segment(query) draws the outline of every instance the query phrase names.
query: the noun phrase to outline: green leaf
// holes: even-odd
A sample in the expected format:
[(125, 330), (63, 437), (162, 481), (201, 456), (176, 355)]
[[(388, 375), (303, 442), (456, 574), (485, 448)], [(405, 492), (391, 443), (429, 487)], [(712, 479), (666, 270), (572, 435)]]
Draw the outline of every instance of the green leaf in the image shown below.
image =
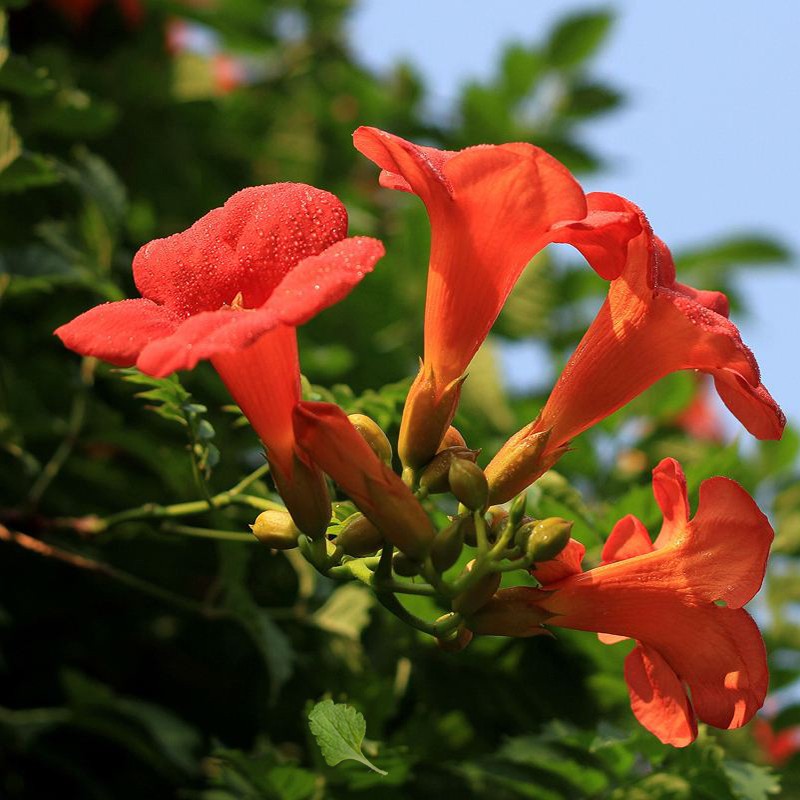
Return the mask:
[(361, 585), (349, 582), (334, 591), (322, 607), (316, 611), (312, 617), (314, 624), (318, 627), (329, 632), (359, 642), (362, 631), (369, 623), (370, 616), (369, 612), (375, 601), (374, 595)]
[(330, 766), (335, 766), (345, 760), (353, 760), (363, 764), (375, 772), (384, 775), (388, 774), (370, 762), (362, 752), (361, 747), (366, 731), (366, 723), (363, 715), (354, 708), (345, 704), (336, 704), (329, 699), (317, 703), (309, 714), (309, 725), (326, 762)]
[(581, 64), (594, 54), (605, 40), (613, 20), (613, 15), (607, 11), (599, 11), (569, 16), (557, 25), (550, 37), (548, 52), (549, 61), (554, 66), (562, 69), (575, 67)]
[(784, 244), (773, 238), (754, 234), (730, 236), (706, 247), (681, 252), (675, 259), (679, 273), (690, 272), (714, 272), (734, 266), (748, 266), (787, 263), (791, 257), (791, 252)]
[(45, 68), (34, 66), (24, 58), (14, 55), (10, 55), (0, 69), (0, 90), (12, 92), (28, 97), (40, 97), (54, 91), (56, 84)]
[(780, 779), (769, 767), (761, 766), (736, 760), (725, 759), (722, 763), (722, 767), (730, 783), (732, 791), (737, 800), (768, 800), (768, 796), (778, 794), (780, 790)]

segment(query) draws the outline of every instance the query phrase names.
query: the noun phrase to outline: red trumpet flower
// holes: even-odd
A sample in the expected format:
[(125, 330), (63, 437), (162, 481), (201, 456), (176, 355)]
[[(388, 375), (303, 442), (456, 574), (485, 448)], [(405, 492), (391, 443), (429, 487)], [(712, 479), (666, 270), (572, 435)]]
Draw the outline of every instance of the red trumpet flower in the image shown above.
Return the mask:
[(718, 476), (701, 483), (698, 512), (690, 521), (684, 474), (676, 461), (665, 458), (653, 472), (653, 490), (665, 520), (654, 544), (640, 521), (630, 514), (616, 525), (603, 550), (604, 564), (584, 573), (574, 559), (575, 549), (555, 561), (538, 567), (534, 574), (542, 583), (542, 590), (523, 587), (500, 591), (468, 624), (475, 633), (534, 635), (543, 631), (542, 624), (602, 633), (607, 643), (630, 637), (638, 642), (624, 662), (632, 709), (639, 722), (665, 743), (684, 747), (696, 738), (696, 717), (718, 728), (737, 728), (748, 722), (765, 701), (768, 679), (765, 650), (758, 628), (742, 606), (755, 595), (762, 583), (773, 532), (765, 516), (739, 484)]
[(676, 282), (675, 267), (667, 247), (654, 235), (643, 213), (635, 205), (615, 195), (596, 193), (588, 196), (589, 206), (594, 213), (626, 212), (638, 215), (642, 231), (628, 243), (626, 255), (612, 274), (607, 299), (566, 365), (538, 419), (509, 439), (486, 469), (494, 503), (503, 502), (518, 493), (544, 472), (563, 452), (569, 440), (617, 410), (664, 376), (676, 370), (693, 369), (710, 374), (723, 401), (749, 432), (760, 439), (780, 439), (785, 423), (785, 416), (761, 382), (758, 366), (750, 350), (743, 344), (737, 328), (727, 319), (728, 303), (723, 293), (699, 290)]
[(417, 145), (378, 129), (361, 127), (354, 134), (355, 147), (382, 168), (380, 185), (417, 194), (427, 206), (432, 234), (425, 314), (424, 363), (407, 399), (398, 448), (404, 464), (419, 468), (433, 456), (454, 414), (464, 372), (492, 326), (517, 279), (532, 257), (550, 242), (568, 242), (581, 249), (602, 276), (609, 278), (624, 255), (626, 242), (640, 230), (637, 216), (625, 209), (588, 214), (584, 192), (566, 168), (540, 148), (523, 143), (471, 147), (456, 153)]
[(303, 184), (277, 184), (244, 189), (181, 233), (151, 242), (140, 249), (133, 261), (134, 280), (143, 298), (98, 305), (55, 331), (65, 345), (81, 354), (95, 356), (119, 366), (135, 365), (144, 372), (160, 378), (180, 369), (192, 369), (201, 358), (210, 360), (266, 447), (275, 483), (299, 527), (311, 536), (322, 536), (331, 514), (323, 475), (296, 450), (291, 411), (300, 398), (298, 355), (294, 328), (344, 297), (385, 252), (379, 241), (363, 237), (346, 238), (347, 214), (337, 197)]

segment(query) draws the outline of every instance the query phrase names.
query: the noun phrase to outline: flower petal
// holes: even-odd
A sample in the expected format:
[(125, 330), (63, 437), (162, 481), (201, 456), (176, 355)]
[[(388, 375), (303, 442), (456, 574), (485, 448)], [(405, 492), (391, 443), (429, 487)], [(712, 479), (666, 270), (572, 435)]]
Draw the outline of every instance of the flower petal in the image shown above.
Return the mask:
[(279, 319), (285, 324), (297, 326), (306, 322), (318, 313), (343, 299), (350, 291), (370, 271), (386, 251), (380, 241), (366, 237), (351, 237), (335, 243), (318, 255), (308, 257), (300, 262), (286, 275), (267, 301), (266, 307), (274, 310)]
[(731, 608), (739, 608), (753, 598), (763, 582), (769, 550), (774, 536), (770, 523), (747, 492), (736, 482), (723, 477), (714, 477), (703, 482), (700, 487), (698, 508), (682, 544), (683, 559), (690, 577), (693, 594), (710, 602), (722, 600)]
[(353, 133), (354, 147), (381, 168), (380, 183), (383, 187), (417, 194), (426, 204), (433, 193), (442, 192), (452, 196), (452, 187), (443, 174), (444, 164), (457, 153), (455, 152), (417, 145), (392, 134), (373, 127), (362, 126)]
[(474, 147), (455, 153), (424, 148), (376, 129), (359, 129), (355, 136), (355, 146), (384, 169), (404, 180), (391, 179), (396, 188), (409, 188), (425, 202), (432, 227), (431, 253), (425, 316), (425, 363), (433, 372), (441, 389), (461, 376), (495, 320), (510, 291), (526, 264), (549, 240), (549, 230), (560, 221), (584, 219), (587, 205), (581, 188), (564, 166), (540, 149), (525, 143)]
[(139, 250), (133, 264), (135, 282), (142, 295), (169, 308), (182, 317), (205, 311), (214, 311), (231, 302), (240, 292), (246, 308), (260, 307), (287, 273), (301, 260), (320, 253), (347, 234), (347, 214), (341, 202), (331, 194), (303, 184), (284, 183), (247, 188), (235, 194), (221, 207), (211, 211), (182, 233), (150, 242)]
[(384, 535), (388, 541), (413, 558), (423, 558), (435, 535), (432, 524), (425, 511), (402, 480), (378, 458), (347, 417), (337, 406), (327, 403), (300, 402), (294, 409), (294, 428), (298, 443), (307, 456), (334, 480), (355, 503), (360, 510)]
[(274, 312), (270, 309), (236, 310), (227, 308), (195, 314), (183, 321), (171, 335), (154, 341), (144, 348), (136, 364), (145, 373), (159, 377), (163, 377), (181, 369), (192, 369), (200, 360), (224, 353), (229, 353), (249, 347), (262, 335), (280, 324)]
[(96, 357), (118, 366), (130, 366), (134, 364), (142, 350), (150, 343), (172, 335), (179, 321), (168, 309), (147, 299), (132, 299), (98, 305), (57, 329), (55, 333), (67, 347), (83, 355)]
[(754, 386), (733, 370), (723, 369), (712, 372), (715, 386), (720, 397), (728, 408), (752, 435), (761, 440), (780, 440), (787, 420), (781, 409), (763, 385)]
[(579, 574), (582, 570), (581, 563), (585, 553), (585, 545), (574, 539), (570, 539), (564, 549), (554, 559), (536, 564), (535, 569), (532, 573), (542, 586), (546, 588), (572, 575)]
[(638, 644), (625, 659), (625, 679), (628, 686), (632, 710), (638, 721), (663, 743), (682, 748), (691, 743), (697, 737), (697, 726), (695, 717), (680, 679), (655, 649)]
[(690, 512), (686, 484), (686, 479), (680, 464), (674, 459), (665, 457), (654, 469), (652, 475), (652, 486), (654, 495), (663, 515), (663, 522), (661, 530), (654, 544), (655, 548), (661, 547), (668, 543), (672, 538), (685, 530), (689, 517)]
[(646, 528), (640, 520), (630, 513), (618, 521), (614, 527), (602, 550), (602, 563), (610, 563), (623, 560), (653, 551), (653, 544)]
[(582, 221), (558, 223), (554, 227), (550, 241), (570, 244), (579, 250), (599, 276), (607, 280), (618, 278), (625, 267), (629, 242), (642, 231), (642, 222), (639, 215), (620, 200), (616, 195), (601, 193), (591, 193), (586, 196), (589, 213)]

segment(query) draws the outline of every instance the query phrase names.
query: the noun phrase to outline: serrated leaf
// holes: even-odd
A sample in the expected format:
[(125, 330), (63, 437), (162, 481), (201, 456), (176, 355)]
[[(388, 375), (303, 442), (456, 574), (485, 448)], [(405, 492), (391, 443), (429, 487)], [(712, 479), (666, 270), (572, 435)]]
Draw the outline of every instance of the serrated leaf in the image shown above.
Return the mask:
[(780, 793), (780, 781), (778, 776), (768, 767), (753, 764), (736, 760), (724, 759), (722, 763), (722, 767), (730, 783), (733, 794), (738, 800), (768, 800), (769, 795), (774, 795)]
[(317, 703), (309, 714), (309, 727), (319, 746), (326, 763), (330, 766), (335, 766), (345, 760), (353, 760), (361, 763), (378, 774), (384, 775), (388, 774), (377, 767), (363, 755), (361, 748), (366, 732), (366, 723), (363, 715), (354, 708), (345, 704), (336, 704), (330, 699)]

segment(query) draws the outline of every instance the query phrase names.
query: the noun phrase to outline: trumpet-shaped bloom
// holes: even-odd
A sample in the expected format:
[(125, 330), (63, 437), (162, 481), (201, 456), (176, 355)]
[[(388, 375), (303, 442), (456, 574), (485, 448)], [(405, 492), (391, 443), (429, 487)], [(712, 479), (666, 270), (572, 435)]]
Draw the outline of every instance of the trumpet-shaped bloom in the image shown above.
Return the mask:
[(362, 237), (346, 238), (347, 214), (339, 200), (329, 193), (301, 184), (278, 184), (245, 189), (232, 196), (223, 207), (212, 210), (184, 232), (144, 245), (133, 260), (134, 280), (143, 297), (96, 306), (55, 331), (65, 345), (81, 354), (95, 356), (119, 366), (135, 365), (144, 372), (160, 378), (180, 369), (192, 369), (200, 359), (209, 359), (265, 445), (276, 484), (298, 526), (311, 535), (321, 535), (331, 515), (323, 475), (296, 450), (292, 426), (292, 408), (300, 399), (299, 370), (295, 328), (345, 296), (384, 253), (379, 241)]
[(540, 148), (523, 143), (471, 147), (456, 153), (417, 145), (377, 129), (361, 127), (354, 135), (355, 147), (382, 168), (380, 185), (417, 194), (426, 205), (431, 225), (431, 247), (425, 313), (425, 340), (423, 366), (407, 400), (399, 446), (403, 462), (417, 468), (431, 458), (455, 412), (462, 376), (495, 321), (514, 284), (531, 258), (549, 242), (570, 242), (580, 249), (603, 277), (614, 277), (629, 238), (639, 231), (638, 217), (626, 209), (601, 210), (587, 215), (586, 195), (566, 168)]
[(581, 546), (536, 570), (542, 590), (524, 587), (500, 591), (468, 625), (475, 633), (505, 633), (513, 628), (518, 636), (540, 633), (542, 624), (599, 632), (608, 643), (624, 638), (636, 639), (636, 645), (625, 661), (625, 676), (636, 719), (663, 741), (681, 747), (696, 737), (696, 718), (720, 728), (737, 728), (748, 722), (764, 701), (768, 683), (765, 649), (758, 628), (742, 606), (755, 595), (762, 583), (773, 532), (765, 516), (739, 484), (722, 477), (710, 478), (701, 484), (698, 512), (690, 520), (685, 479), (678, 463), (666, 458), (653, 471), (653, 489), (665, 521), (654, 543), (641, 523), (631, 514), (618, 522), (604, 547), (602, 566), (582, 573), (575, 557)]
[(435, 535), (435, 531), (426, 512), (405, 484), (376, 454), (340, 408), (328, 403), (302, 402), (294, 408), (295, 429), (299, 445), (311, 459), (336, 481), (362, 512), (381, 532), (389, 542), (413, 558), (423, 558)]
[[(760, 439), (780, 439), (786, 420), (778, 406), (762, 384), (757, 363), (750, 350), (743, 344), (737, 328), (728, 319), (728, 301), (722, 293), (698, 290), (677, 282), (674, 264), (666, 246), (653, 233), (643, 213), (635, 205), (617, 196), (597, 193), (587, 196), (593, 213), (625, 211), (638, 215), (642, 230), (630, 243), (615, 277), (611, 279), (607, 299), (565, 367), (538, 419), (514, 435), (493, 459), (486, 471), (492, 491), (492, 502), (502, 502), (525, 488), (555, 462), (571, 439), (629, 402), (659, 379), (676, 370), (694, 369), (711, 375), (721, 399), (752, 435)], [(532, 444), (547, 434), (547, 444), (531, 457)]]

